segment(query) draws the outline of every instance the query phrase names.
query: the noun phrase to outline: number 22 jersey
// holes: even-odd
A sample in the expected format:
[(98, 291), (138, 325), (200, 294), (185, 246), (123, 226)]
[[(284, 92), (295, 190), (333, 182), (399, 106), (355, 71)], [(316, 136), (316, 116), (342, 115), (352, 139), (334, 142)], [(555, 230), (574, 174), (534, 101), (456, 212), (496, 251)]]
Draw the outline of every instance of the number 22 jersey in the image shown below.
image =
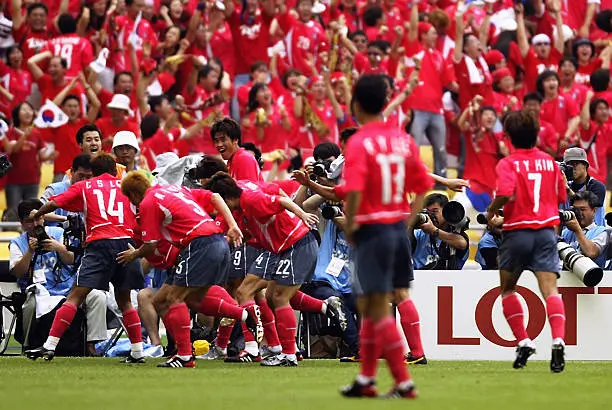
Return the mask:
[(108, 174), (104, 174), (85, 181), (81, 181), (71, 186), (64, 193), (51, 197), (60, 208), (73, 212), (83, 212), (85, 216), (86, 230), (86, 243), (103, 239), (119, 239), (132, 238), (135, 225), (135, 210), (126, 196), (122, 194), (119, 179)]
[(410, 136), (398, 129), (381, 122), (372, 122), (361, 127), (358, 132), (349, 139), (345, 152), (345, 166), (344, 171), (345, 185), (335, 191), (340, 194), (359, 190), (362, 194), (361, 202), (354, 221), (359, 224), (392, 224), (406, 219), (410, 210), (407, 193), (424, 194), (431, 188), (433, 182), (419, 156), (419, 149)]

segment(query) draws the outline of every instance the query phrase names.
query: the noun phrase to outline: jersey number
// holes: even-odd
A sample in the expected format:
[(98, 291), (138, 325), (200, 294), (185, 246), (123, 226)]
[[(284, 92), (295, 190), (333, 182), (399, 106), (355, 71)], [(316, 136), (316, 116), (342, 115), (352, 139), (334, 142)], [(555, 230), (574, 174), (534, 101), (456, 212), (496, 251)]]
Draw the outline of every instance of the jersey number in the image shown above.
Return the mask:
[(73, 50), (73, 45), (71, 44), (66, 44), (62, 45), (60, 44), (56, 44), (55, 47), (55, 56), (58, 56), (66, 60), (67, 64), (67, 68), (71, 68), (71, 61)]
[(542, 174), (538, 173), (528, 173), (528, 178), (530, 181), (534, 181), (533, 193), (534, 195), (534, 201), (533, 212), (536, 213), (539, 211), (540, 203), (540, 195), (542, 178)]
[(196, 202), (187, 198), (186, 197), (182, 192), (177, 192), (179, 193), (174, 193), (175, 196), (187, 204), (193, 207), (193, 211), (198, 215), (202, 217), (206, 217), (207, 215)]
[(123, 224), (124, 220), (123, 203), (121, 202), (116, 202), (117, 189), (113, 188), (110, 191), (108, 206), (105, 206), (103, 192), (97, 188), (92, 191), (97, 198), (99, 210), (101, 215), (103, 219), (108, 220), (109, 215), (117, 218), (119, 224)]
[[(382, 204), (400, 203), (404, 200), (405, 172), (405, 161), (404, 156), (392, 153), (390, 154), (379, 154), (376, 156), (376, 160), (380, 167), (381, 171)], [(397, 170), (394, 175), (392, 172), (392, 165), (396, 165)]]

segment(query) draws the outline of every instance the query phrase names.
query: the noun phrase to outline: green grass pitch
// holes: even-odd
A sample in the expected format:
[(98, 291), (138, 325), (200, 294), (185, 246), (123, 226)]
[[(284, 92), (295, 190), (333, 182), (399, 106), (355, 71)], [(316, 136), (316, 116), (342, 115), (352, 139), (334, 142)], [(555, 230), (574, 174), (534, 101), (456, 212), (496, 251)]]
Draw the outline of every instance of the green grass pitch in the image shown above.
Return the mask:
[[(422, 367), (409, 366), (420, 394), (418, 400), (343, 399), (337, 389), (353, 380), (359, 365), (328, 360), (306, 360), (297, 368), (263, 368), (256, 364), (230, 364), (198, 361), (196, 369), (159, 369), (154, 366), (162, 359), (150, 360), (145, 365), (125, 365), (118, 363), (119, 359), (75, 358), (56, 358), (51, 364), (40, 360), (32, 362), (22, 357), (0, 357), (0, 409), (59, 409), (108, 410), (121, 409), (140, 410), (175, 409), (180, 410), (199, 409), (274, 410), (278, 409), (339, 410), (356, 410), (376, 407), (384, 409), (463, 409), (518, 410), (609, 409), (611, 405), (612, 362), (569, 362), (564, 373), (551, 375), (546, 362), (531, 361), (527, 368), (518, 371), (511, 368), (511, 362), (434, 362)], [(381, 362), (378, 388), (385, 392), (392, 384), (387, 368)]]

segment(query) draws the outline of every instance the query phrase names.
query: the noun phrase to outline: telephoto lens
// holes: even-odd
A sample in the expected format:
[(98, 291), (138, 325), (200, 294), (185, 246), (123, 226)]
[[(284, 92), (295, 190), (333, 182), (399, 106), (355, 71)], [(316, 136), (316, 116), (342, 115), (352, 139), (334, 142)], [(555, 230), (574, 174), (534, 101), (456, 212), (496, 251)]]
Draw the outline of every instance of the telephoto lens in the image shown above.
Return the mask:
[(589, 258), (579, 253), (567, 243), (560, 240), (557, 245), (559, 256), (566, 268), (575, 275), (588, 287), (593, 287), (598, 285), (601, 281), (603, 277), (603, 270)]
[(575, 213), (573, 211), (565, 210), (560, 210), (559, 213), (559, 217), (562, 223), (566, 223), (573, 219), (577, 218), (576, 217)]

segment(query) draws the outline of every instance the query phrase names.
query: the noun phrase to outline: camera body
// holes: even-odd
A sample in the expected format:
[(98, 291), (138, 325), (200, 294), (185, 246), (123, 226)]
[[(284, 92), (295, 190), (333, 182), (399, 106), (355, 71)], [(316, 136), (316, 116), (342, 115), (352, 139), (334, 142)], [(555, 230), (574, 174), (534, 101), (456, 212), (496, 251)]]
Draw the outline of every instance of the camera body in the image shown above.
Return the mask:
[(329, 220), (339, 217), (343, 215), (343, 209), (340, 203), (336, 204), (327, 204), (321, 208), (321, 213), (323, 218)]
[(579, 223), (582, 221), (582, 214), (580, 210), (572, 206), (567, 210), (560, 210), (559, 212), (559, 216), (561, 223), (566, 223), (572, 220), (572, 219), (576, 219)]
[(62, 226), (64, 230), (64, 241), (65, 245), (69, 251), (76, 252), (81, 250), (86, 238), (86, 231), (85, 224), (83, 220), (79, 214), (68, 214), (67, 219)]
[(42, 253), (46, 253), (48, 251), (43, 250), (41, 245), (44, 240), (46, 240), (50, 239), (44, 228), (44, 226), (40, 225), (38, 225), (34, 227), (33, 231), (34, 235), (37, 240), (38, 244), (37, 247), (36, 252), (42, 254)]
[(1, 154), (0, 157), (0, 177), (2, 177), (6, 175), (12, 168), (12, 164), (8, 158), (9, 157), (5, 154)]
[(418, 229), (424, 224), (431, 220), (434, 225), (437, 221), (437, 218), (426, 209), (423, 209), (417, 216), (415, 224), (415, 229)]
[(574, 167), (564, 162), (557, 162), (561, 172), (564, 174), (568, 182), (572, 181), (574, 177), (573, 175), (574, 169)]
[(320, 160), (316, 161), (313, 165), (312, 177), (316, 179), (316, 177), (327, 177), (328, 172), (330, 171), (330, 167), (333, 161), (334, 160), (328, 159), (324, 159), (326, 160)]

